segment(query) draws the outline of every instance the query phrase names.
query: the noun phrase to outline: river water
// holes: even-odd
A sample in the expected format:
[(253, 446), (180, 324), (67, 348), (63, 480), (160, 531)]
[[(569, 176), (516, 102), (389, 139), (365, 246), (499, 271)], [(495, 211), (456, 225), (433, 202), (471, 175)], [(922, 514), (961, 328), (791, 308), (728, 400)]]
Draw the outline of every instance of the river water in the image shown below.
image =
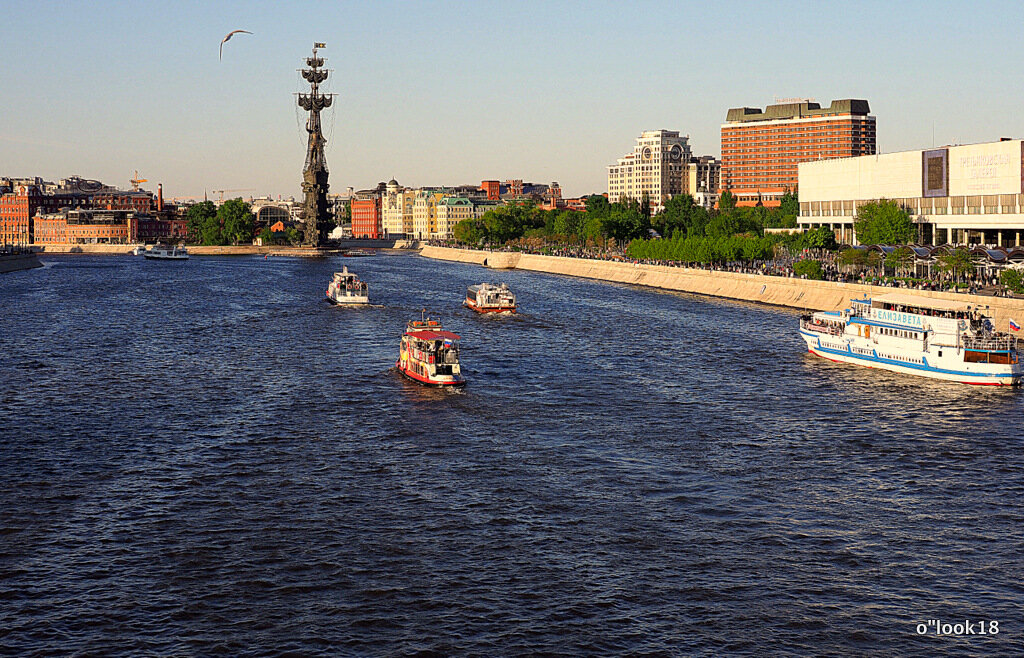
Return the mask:
[[(156, 262), (128, 256), (44, 256), (44, 269), (0, 276), (0, 653), (109, 655), (749, 655), (1012, 655), (1021, 648), (1024, 554), (1023, 392), (970, 387), (836, 364), (806, 354), (792, 310), (521, 271), (498, 272), (403, 253), (366, 258), (322, 260), (195, 257), (186, 262)], [(463, 337), (464, 391), (425, 389), (400, 377), (393, 368), (404, 323), (424, 308)], [(460, 306), (467, 284), (506, 281), (519, 296), (518, 317), (479, 317)], [(369, 283), (373, 307), (340, 309), (324, 302), (325, 285), (344, 262)], [(920, 635), (917, 625), (931, 621), (999, 623), (997, 635)]]

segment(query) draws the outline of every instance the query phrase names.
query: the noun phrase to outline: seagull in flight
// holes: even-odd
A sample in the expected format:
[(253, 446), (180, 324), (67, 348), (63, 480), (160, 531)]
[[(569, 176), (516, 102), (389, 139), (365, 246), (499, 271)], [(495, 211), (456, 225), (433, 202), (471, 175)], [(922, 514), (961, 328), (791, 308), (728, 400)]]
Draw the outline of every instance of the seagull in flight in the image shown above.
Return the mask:
[(233, 35), (240, 33), (252, 34), (251, 32), (244, 30), (238, 29), (240, 30), (235, 30), (227, 34), (220, 43), (220, 51), (219, 60), (220, 58), (222, 61), (223, 44), (232, 38)]

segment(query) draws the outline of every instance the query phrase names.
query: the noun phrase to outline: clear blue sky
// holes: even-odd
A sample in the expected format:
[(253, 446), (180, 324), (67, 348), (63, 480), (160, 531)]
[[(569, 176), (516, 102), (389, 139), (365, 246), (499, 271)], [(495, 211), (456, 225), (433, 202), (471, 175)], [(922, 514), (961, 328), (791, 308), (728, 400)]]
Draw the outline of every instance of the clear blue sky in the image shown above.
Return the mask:
[[(407, 2), (243, 3), (213, 2), (1, 3), (0, 175), (56, 178), (77, 174), (126, 187), (133, 171), (164, 186), (166, 196), (203, 195), (203, 190), (255, 188), (238, 194), (299, 195), (306, 136), (292, 94), (303, 87), (297, 72), (314, 41), (324, 41), (332, 74), (327, 90), (340, 94), (325, 119), (332, 192), (367, 187), (392, 177), (409, 186), (476, 183), (485, 178), (559, 181), (568, 196), (605, 191), (605, 167), (630, 150), (641, 130), (665, 128), (689, 133), (695, 154), (720, 154), (719, 128), (729, 107), (765, 105), (777, 97), (811, 96), (826, 104), (835, 98), (866, 98), (877, 118), (880, 151), (926, 148), (934, 143), (968, 143), (1024, 136), (1024, 88), (1022, 80), (1024, 3), (849, 2), (618, 2)], [(251, 30), (225, 44), (223, 62), (217, 58), (219, 40), (233, 29)]]

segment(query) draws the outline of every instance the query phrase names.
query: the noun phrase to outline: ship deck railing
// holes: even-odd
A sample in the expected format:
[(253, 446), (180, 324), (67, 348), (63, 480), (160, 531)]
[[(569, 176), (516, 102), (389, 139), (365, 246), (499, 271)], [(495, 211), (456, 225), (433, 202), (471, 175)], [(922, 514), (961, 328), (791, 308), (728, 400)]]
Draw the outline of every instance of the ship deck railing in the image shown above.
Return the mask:
[(842, 335), (845, 331), (841, 328), (836, 326), (823, 323), (817, 323), (813, 321), (805, 320), (801, 320), (801, 328), (811, 331), (838, 336)]
[(963, 341), (963, 345), (965, 349), (988, 351), (1008, 351), (1016, 349), (1017, 338), (1010, 336), (996, 338), (984, 337), (964, 336)]

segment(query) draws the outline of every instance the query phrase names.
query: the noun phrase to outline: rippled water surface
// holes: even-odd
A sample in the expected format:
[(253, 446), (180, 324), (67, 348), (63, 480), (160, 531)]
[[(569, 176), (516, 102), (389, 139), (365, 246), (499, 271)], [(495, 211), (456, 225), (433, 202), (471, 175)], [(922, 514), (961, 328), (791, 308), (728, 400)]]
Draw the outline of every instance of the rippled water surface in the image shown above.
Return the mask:
[[(1018, 655), (1022, 642), (1024, 543), (1022, 424), (1024, 392), (976, 388), (836, 364), (806, 354), (790, 310), (520, 271), (504, 272), (395, 254), (331, 260), (193, 257), (189, 262), (150, 262), (137, 257), (45, 256), (43, 269), (0, 276), (0, 652), (17, 654), (172, 655), (529, 655)], [(467, 388), (457, 393), (421, 388), (393, 370), (401, 330), (425, 308), (462, 336)], [(519, 317), (479, 317), (460, 306), (466, 285), (487, 280), (509, 282), (522, 305)], [(323, 300), (327, 281), (344, 262), (369, 282), (373, 308), (334, 308)], [(919, 637), (914, 628), (927, 620), (998, 620), (997, 636)]]

